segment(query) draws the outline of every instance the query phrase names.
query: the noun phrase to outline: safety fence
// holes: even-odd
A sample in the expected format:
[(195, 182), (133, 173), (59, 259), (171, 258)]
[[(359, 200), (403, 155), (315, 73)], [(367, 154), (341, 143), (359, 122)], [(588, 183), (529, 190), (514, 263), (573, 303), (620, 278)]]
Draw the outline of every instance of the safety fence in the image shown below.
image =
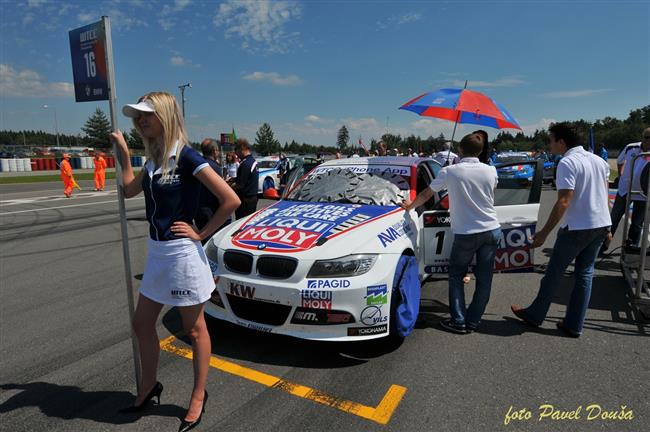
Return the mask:
[[(4, 159), (0, 159), (0, 172), (23, 172), (38, 171), (57, 170), (59, 169), (62, 158), (24, 158)], [(85, 157), (71, 157), (70, 162), (73, 169), (94, 169), (93, 157)], [(146, 161), (146, 157), (142, 156), (130, 156), (131, 164), (135, 167), (142, 167)], [(115, 168), (115, 160), (113, 156), (105, 156), (107, 168)]]

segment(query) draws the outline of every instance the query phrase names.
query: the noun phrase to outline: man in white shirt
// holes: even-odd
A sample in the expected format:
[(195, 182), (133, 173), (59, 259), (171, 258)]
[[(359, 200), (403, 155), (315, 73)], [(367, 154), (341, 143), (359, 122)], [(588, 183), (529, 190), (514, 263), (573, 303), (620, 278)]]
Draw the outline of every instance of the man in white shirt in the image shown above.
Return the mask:
[[(636, 143), (630, 144), (626, 146), (617, 160), (617, 165), (622, 154), (624, 159), (620, 165), (622, 173), (620, 174), (617, 194), (611, 212), (612, 225), (611, 230), (613, 236), (621, 219), (625, 212), (626, 197), (630, 183), (632, 183), (632, 190), (641, 190), (640, 179), (643, 170), (648, 161), (647, 157), (641, 157), (637, 159), (634, 168), (634, 179), (631, 179), (632, 171), (632, 162), (639, 153), (650, 151), (650, 128), (646, 128), (642, 134), (642, 140), (640, 144)], [(633, 207), (631, 223), (629, 227), (628, 236), (629, 243), (637, 245), (640, 239), (646, 207), (646, 201), (645, 197), (639, 194), (632, 194), (631, 200)], [(608, 241), (603, 246), (603, 250), (606, 250), (608, 246)]]
[[(448, 189), (451, 226), (454, 238), (449, 265), (449, 303), (451, 318), (442, 321), (440, 325), (446, 330), (460, 334), (464, 334), (476, 330), (489, 300), (491, 287), (496, 250), (503, 237), (494, 204), (494, 193), (498, 179), (496, 168), (479, 162), (478, 156), (483, 149), (483, 141), (478, 134), (469, 134), (460, 141), (461, 158), (460, 163), (442, 168), (429, 187), (416, 196), (413, 202), (404, 201), (402, 207), (409, 211), (422, 205), (432, 197), (434, 191)], [(476, 278), (476, 288), (470, 305), (466, 309), (463, 279), (474, 256), (476, 254), (476, 264), (474, 271)]]
[(609, 212), (608, 193), (609, 166), (602, 158), (586, 151), (580, 144), (578, 134), (567, 123), (556, 123), (549, 128), (549, 134), (552, 154), (564, 155), (557, 167), (557, 180), (558, 198), (544, 227), (534, 235), (532, 247), (536, 248), (542, 246), (555, 226), (560, 223), (556, 241), (536, 298), (530, 306), (524, 309), (515, 304), (511, 306), (512, 312), (519, 318), (531, 326), (537, 327), (541, 325), (546, 316), (557, 287), (561, 285), (562, 276), (570, 263), (575, 259), (575, 283), (564, 319), (556, 324), (559, 330), (572, 337), (579, 337), (582, 331), (585, 317), (590, 298), (595, 261), (600, 247), (608, 236), (611, 223)]
[(443, 145), (443, 151), (436, 153), (433, 158), (435, 160), (439, 163), (444, 167), (458, 162), (458, 155), (451, 151), (451, 143), (446, 141)]

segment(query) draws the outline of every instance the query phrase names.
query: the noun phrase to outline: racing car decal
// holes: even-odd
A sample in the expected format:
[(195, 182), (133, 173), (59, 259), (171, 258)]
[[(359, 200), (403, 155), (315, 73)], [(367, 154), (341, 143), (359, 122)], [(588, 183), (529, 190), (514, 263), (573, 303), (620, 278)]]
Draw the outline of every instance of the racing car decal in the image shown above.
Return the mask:
[(297, 203), (289, 201), (281, 201), (276, 204), (261, 211), (243, 225), (239, 231), (231, 240), (234, 245), (247, 249), (253, 249), (277, 252), (295, 252), (307, 250), (317, 245), (322, 244), (330, 237), (337, 236), (349, 230), (382, 217), (396, 210), (395, 206), (370, 206), (354, 204), (324, 203)]

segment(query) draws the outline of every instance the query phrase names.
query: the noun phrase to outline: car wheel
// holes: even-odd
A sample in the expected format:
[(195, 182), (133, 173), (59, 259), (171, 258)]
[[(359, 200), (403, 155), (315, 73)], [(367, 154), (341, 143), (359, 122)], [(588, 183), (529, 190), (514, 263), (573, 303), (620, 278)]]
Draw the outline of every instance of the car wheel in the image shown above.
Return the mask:
[(419, 275), (417, 259), (414, 256), (402, 255), (399, 260), (395, 270), (395, 274), (393, 280), (393, 286), (391, 291), (390, 310), (390, 324), (389, 337), (401, 339), (409, 335), (413, 329), (419, 313), (421, 286), (419, 279)]
[(268, 189), (276, 187), (275, 186), (273, 179), (269, 177), (266, 177), (263, 183), (262, 190), (265, 191)]

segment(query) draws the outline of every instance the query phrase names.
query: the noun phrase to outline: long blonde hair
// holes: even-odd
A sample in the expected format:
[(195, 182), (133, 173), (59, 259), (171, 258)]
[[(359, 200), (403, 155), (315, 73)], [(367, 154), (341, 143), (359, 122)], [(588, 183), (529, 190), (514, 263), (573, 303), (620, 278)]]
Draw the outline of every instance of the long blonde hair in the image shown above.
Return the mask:
[[(162, 126), (164, 147), (161, 149), (153, 139), (146, 138), (140, 129), (136, 118), (132, 119), (135, 128), (142, 138), (145, 148), (145, 154), (148, 159), (152, 159), (155, 162), (160, 161), (162, 169), (163, 177), (168, 177), (169, 166), (168, 162), (175, 144), (178, 140), (178, 146), (176, 152), (176, 160), (178, 163), (178, 158), (183, 148), (189, 142), (184, 124), (184, 120), (177, 102), (174, 96), (166, 92), (151, 92), (142, 96), (139, 101), (149, 100), (155, 109), (155, 114)], [(171, 175), (174, 175), (176, 164)]]

